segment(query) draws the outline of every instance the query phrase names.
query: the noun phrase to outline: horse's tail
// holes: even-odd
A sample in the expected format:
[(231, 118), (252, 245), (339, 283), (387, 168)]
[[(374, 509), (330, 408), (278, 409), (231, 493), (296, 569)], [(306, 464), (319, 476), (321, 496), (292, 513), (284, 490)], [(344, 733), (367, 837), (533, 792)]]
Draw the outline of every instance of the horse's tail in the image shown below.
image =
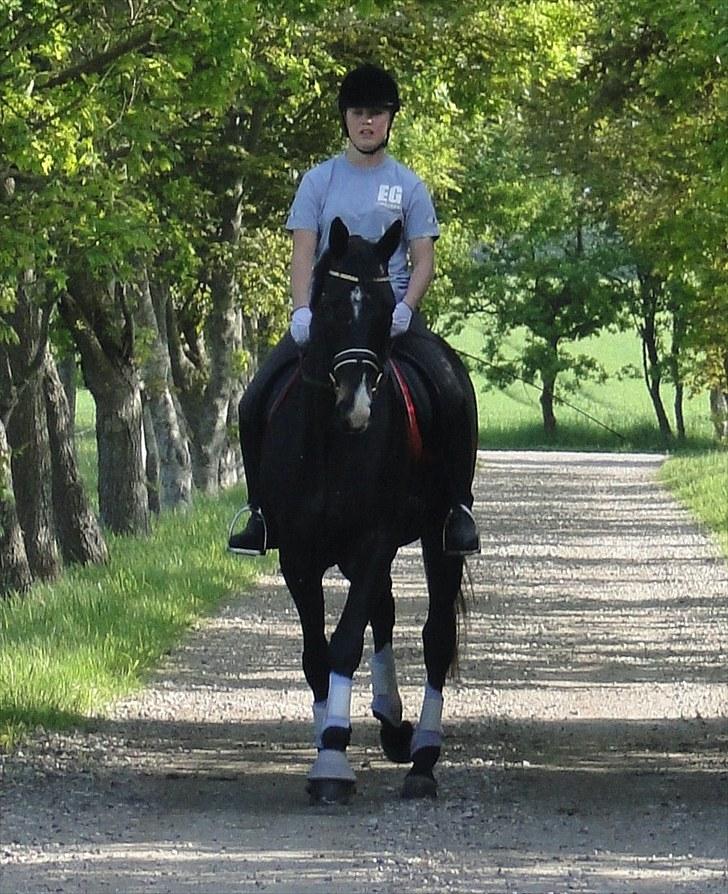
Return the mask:
[(456, 642), (452, 660), (449, 669), (448, 674), (451, 679), (460, 679), (460, 656), (467, 644), (467, 626), (468, 600), (465, 590), (472, 601), (474, 597), (474, 589), (472, 576), (467, 561), (464, 559), (463, 573), (466, 580), (462, 581), (455, 598), (456, 636)]

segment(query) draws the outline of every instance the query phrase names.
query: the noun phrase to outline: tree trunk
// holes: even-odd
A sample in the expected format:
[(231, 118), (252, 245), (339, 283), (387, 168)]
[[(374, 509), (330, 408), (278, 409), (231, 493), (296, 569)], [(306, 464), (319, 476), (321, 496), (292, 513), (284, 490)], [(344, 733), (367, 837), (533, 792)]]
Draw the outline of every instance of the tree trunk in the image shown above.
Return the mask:
[(684, 442), (686, 438), (685, 422), (684, 417), (684, 385), (679, 380), (675, 387), (674, 410), (676, 431), (678, 440)]
[(645, 381), (656, 416), (660, 432), (664, 439), (672, 438), (672, 431), (662, 399), (661, 392), (661, 384), (662, 378), (660, 370), (660, 360), (655, 337), (654, 320), (641, 330), (642, 340), (643, 373)]
[(160, 491), (160, 468), (159, 453), (148, 398), (144, 393), (142, 397), (143, 415), (143, 428), (145, 451), (145, 466), (149, 511), (158, 516), (161, 512)]
[(559, 368), (558, 350), (559, 346), (559, 336), (551, 335), (545, 341), (545, 349), (540, 358), (539, 371), (542, 382), (540, 401), (545, 434), (550, 437), (556, 432), (557, 422), (554, 410), (555, 396), (555, 386)]
[(72, 334), (80, 354), (84, 380), (95, 400), (99, 508), (102, 523), (117, 534), (146, 534), (149, 530), (149, 514), (142, 446), (142, 411), (140, 387), (133, 357), (134, 330), (131, 313), (127, 305), (125, 287), (115, 284), (107, 291), (85, 274), (75, 272), (69, 280), (69, 291), (62, 296), (60, 307), (64, 320)]
[(226, 443), (228, 411), (233, 376), (232, 357), (236, 331), (236, 313), (233, 305), (236, 286), (234, 274), (226, 270), (218, 270), (213, 277), (211, 285), (212, 306), (205, 329), (205, 341), (209, 354), (209, 375), (203, 391), (199, 396), (196, 411), (191, 405), (189, 411), (181, 396), (187, 420), (193, 431), (191, 450), (195, 484), (201, 492), (211, 494), (218, 491), (222, 453)]
[(192, 465), (190, 451), (179, 420), (176, 406), (170, 388), (172, 382), (169, 352), (166, 335), (166, 308), (163, 301), (169, 300), (166, 291), (155, 290), (154, 299), (146, 269), (141, 281), (136, 312), (139, 325), (143, 326), (150, 335), (147, 357), (142, 366), (146, 406), (154, 437), (147, 437), (147, 450), (156, 448), (158, 472), (154, 480), (158, 483), (157, 501), (162, 508), (186, 508), (192, 503)]
[(66, 397), (66, 392), (52, 358), (47, 353), (43, 373), (43, 387), (48, 426), (52, 471), (52, 489), (56, 532), (64, 560), (69, 563), (100, 564), (108, 561), (108, 550), (97, 520), (88, 500), (78, 469), (74, 444), (72, 420)]
[(227, 434), (225, 447), (221, 457), (219, 481), (221, 489), (226, 489), (235, 485), (244, 478), (244, 473), (238, 428), (238, 406), (241, 395), (236, 388), (228, 406)]
[(556, 432), (557, 422), (554, 411), (555, 378), (549, 376), (544, 380), (540, 398), (544, 428), (546, 435), (552, 435)]
[(32, 576), (17, 515), (12, 483), (10, 451), (4, 424), (0, 418), (0, 598), (13, 594), (25, 594), (32, 586)]
[(61, 573), (61, 559), (56, 541), (51, 480), (51, 458), (44, 399), (42, 389), (42, 374), (38, 360), (44, 356), (47, 335), (44, 331), (43, 315), (38, 305), (34, 303), (28, 287), (24, 286), (18, 290), (15, 308), (8, 318), (17, 336), (17, 342), (7, 345), (7, 355), (14, 383), (24, 383), (17, 393), (17, 402), (7, 422), (7, 438), (12, 451), (11, 461), (12, 475), (18, 521), (22, 530), (28, 562), (34, 579), (52, 580)]
[(661, 435), (667, 440), (672, 437), (672, 430), (664, 406), (661, 395), (662, 369), (657, 340), (656, 307), (656, 301), (651, 288), (643, 281), (641, 285), (644, 292), (649, 292), (643, 296), (642, 307), (642, 319), (638, 329), (642, 343), (643, 376), (653, 405)]
[(65, 392), (72, 429), (72, 436), (75, 440), (75, 429), (77, 386), (77, 364), (74, 355), (67, 355), (56, 362), (56, 367)]
[[(212, 260), (204, 278), (210, 284), (211, 308), (204, 326), (205, 356), (198, 349), (193, 336), (187, 336), (187, 354), (182, 349), (180, 334), (171, 307), (168, 322), (168, 336), (176, 390), (191, 432), (190, 443), (194, 484), (204, 493), (216, 493), (219, 487), (222, 454), (226, 446), (228, 411), (235, 374), (233, 364), (234, 350), (240, 339), (241, 315), (236, 308), (238, 283), (233, 261)], [(242, 183), (238, 181), (229, 188), (230, 196), (225, 203), (220, 241), (233, 244), (238, 240), (241, 222), (240, 209)]]
[(104, 393), (99, 400), (93, 388), (89, 386), (96, 399), (96, 436), (98, 456), (99, 504), (102, 521), (113, 532), (123, 534), (148, 534), (149, 528), (148, 499), (142, 447), (142, 407), (140, 390), (137, 383), (122, 379), (125, 388)]
[(715, 386), (710, 389), (709, 395), (710, 407), (710, 413), (714, 428), (716, 438), (721, 442), (728, 443), (728, 392), (723, 391), (720, 387)]
[(680, 360), (685, 328), (681, 314), (676, 310), (672, 310), (673, 321), (672, 342), (670, 354), (670, 367), (672, 379), (675, 387), (674, 409), (676, 433), (679, 441), (684, 441), (686, 437), (684, 415), (684, 386), (682, 380), (680, 365)]
[(659, 350), (657, 328), (657, 316), (663, 284), (661, 280), (650, 272), (639, 272), (638, 276), (640, 285), (639, 304), (639, 313), (641, 318), (638, 323), (638, 330), (642, 344), (643, 377), (657, 418), (660, 433), (665, 441), (672, 438), (672, 430), (661, 396), (662, 366)]

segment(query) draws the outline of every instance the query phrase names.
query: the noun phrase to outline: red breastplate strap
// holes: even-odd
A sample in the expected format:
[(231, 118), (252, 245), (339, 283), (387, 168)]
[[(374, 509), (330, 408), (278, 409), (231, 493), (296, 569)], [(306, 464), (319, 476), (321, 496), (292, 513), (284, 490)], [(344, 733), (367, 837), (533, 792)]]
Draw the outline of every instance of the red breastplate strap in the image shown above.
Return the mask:
[(413, 459), (421, 460), (423, 453), (423, 446), (422, 437), (418, 422), (415, 408), (410, 389), (401, 371), (396, 362), (390, 358), (390, 366), (404, 403), (407, 419), (407, 426), (408, 442)]

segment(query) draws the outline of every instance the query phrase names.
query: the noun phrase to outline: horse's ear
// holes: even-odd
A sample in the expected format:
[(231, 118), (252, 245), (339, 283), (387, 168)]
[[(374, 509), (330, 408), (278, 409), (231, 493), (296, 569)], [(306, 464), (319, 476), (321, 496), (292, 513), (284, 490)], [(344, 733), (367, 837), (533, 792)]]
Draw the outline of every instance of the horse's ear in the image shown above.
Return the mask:
[(350, 233), (340, 217), (336, 217), (332, 222), (329, 235), (329, 249), (332, 256), (338, 258), (342, 257), (347, 251)]
[(376, 244), (377, 254), (385, 264), (389, 261), (400, 243), (402, 231), (402, 224), (401, 220), (395, 220)]

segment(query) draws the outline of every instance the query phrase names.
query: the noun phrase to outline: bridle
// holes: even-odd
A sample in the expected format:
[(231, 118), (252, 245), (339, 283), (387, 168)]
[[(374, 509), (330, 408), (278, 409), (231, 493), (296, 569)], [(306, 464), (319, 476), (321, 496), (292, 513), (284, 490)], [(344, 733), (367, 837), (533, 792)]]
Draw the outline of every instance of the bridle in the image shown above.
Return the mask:
[[(375, 394), (383, 374), (383, 367), (376, 353), (366, 348), (349, 348), (334, 355), (332, 367), (328, 377), (335, 389), (339, 384), (336, 378), (337, 372), (343, 367), (355, 364), (364, 371), (367, 367), (375, 372), (376, 377), (372, 387), (372, 393)], [(391, 281), (389, 276), (372, 277), (365, 280), (357, 276), (334, 270), (328, 270), (326, 274), (350, 282), (360, 284), (364, 282), (371, 282), (378, 283)]]

